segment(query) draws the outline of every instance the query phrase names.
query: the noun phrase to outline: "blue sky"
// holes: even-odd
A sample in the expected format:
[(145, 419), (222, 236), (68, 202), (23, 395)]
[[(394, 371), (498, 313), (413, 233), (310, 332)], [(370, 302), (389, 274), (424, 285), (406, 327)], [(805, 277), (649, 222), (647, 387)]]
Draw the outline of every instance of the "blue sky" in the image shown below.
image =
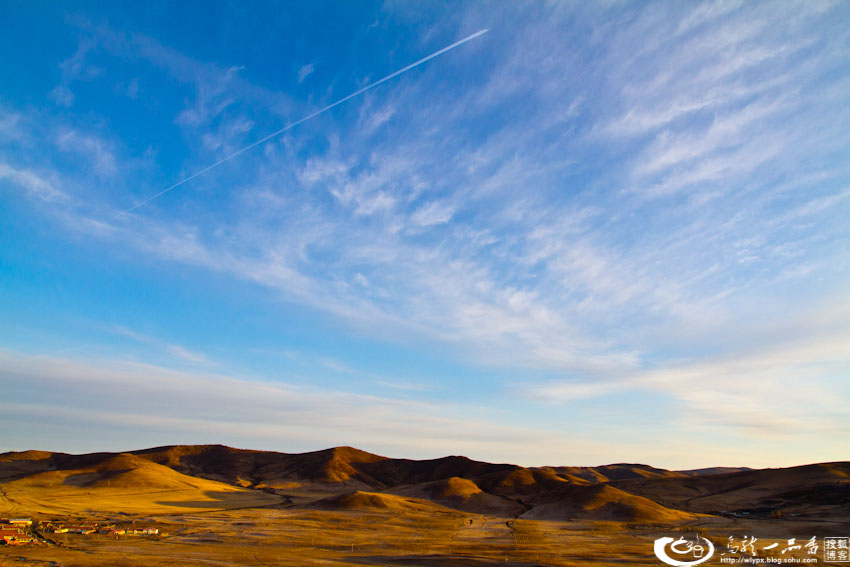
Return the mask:
[[(373, 3), (57, 2), (0, 3), (0, 449), (125, 450), (174, 443), (210, 443), (293, 452), (346, 444), (390, 456), (427, 458), (453, 454), (524, 465), (642, 462), (673, 468), (721, 465), (778, 466), (847, 459), (850, 434), (850, 34), (847, 2)], [(483, 28), (489, 31), (306, 121), (146, 203), (148, 198), (262, 138)]]

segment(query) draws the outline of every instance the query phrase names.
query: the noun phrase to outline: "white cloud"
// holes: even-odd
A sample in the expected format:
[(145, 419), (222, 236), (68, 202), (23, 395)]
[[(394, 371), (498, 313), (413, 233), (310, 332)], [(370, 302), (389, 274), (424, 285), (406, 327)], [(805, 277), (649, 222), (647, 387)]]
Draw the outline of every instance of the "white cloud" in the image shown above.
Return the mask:
[(62, 191), (56, 188), (49, 182), (30, 170), (24, 169), (17, 169), (5, 163), (0, 163), (0, 179), (7, 179), (27, 190), (29, 194), (45, 201), (52, 202), (58, 202), (67, 200), (68, 196)]
[(299, 69), (298, 74), (298, 84), (302, 83), (306, 78), (314, 72), (314, 64), (305, 64)]
[(361, 124), (362, 134), (368, 135), (374, 133), (385, 124), (389, 122), (396, 113), (398, 109), (391, 103), (375, 109), (374, 97), (367, 97), (365, 102), (361, 107)]
[(177, 345), (168, 345), (167, 349), (174, 356), (183, 360), (194, 363), (209, 364), (210, 362), (206, 356), (189, 350)]
[(73, 104), (75, 98), (72, 91), (64, 85), (59, 85), (49, 92), (49, 97), (58, 105), (68, 108)]
[(707, 24), (716, 22), (717, 19), (721, 18), (738, 9), (742, 4), (742, 0), (714, 0), (716, 1), (706, 2), (696, 6), (679, 22), (676, 30), (677, 34), (685, 34), (689, 32), (693, 29)]
[(4, 143), (20, 142), (26, 137), (21, 126), (22, 117), (19, 113), (13, 112), (0, 105), (0, 134)]
[(665, 170), (703, 158), (710, 154), (729, 148), (741, 145), (759, 126), (758, 122), (764, 122), (764, 118), (773, 117), (782, 109), (788, 111), (787, 104), (783, 104), (779, 101), (764, 101), (758, 100), (742, 108), (716, 114), (707, 129), (695, 132), (693, 128), (685, 133), (674, 135), (667, 131), (658, 136), (654, 142), (639, 159), (635, 172), (639, 175), (645, 175)]
[(254, 127), (254, 122), (242, 116), (238, 116), (229, 120), (222, 120), (216, 129), (212, 131), (205, 132), (201, 137), (204, 147), (210, 150), (217, 151), (225, 155), (230, 154), (244, 144), (245, 135), (252, 131)]
[(447, 202), (433, 201), (424, 205), (415, 211), (411, 217), (411, 221), (416, 225), (422, 227), (427, 227), (446, 223), (450, 221), (456, 211), (454, 204)]
[(138, 99), (141, 85), (141, 81), (139, 77), (136, 77), (128, 82), (120, 82), (114, 86), (115, 92), (125, 96), (134, 101)]
[(108, 177), (113, 176), (117, 173), (118, 167), (116, 158), (108, 142), (94, 134), (84, 134), (79, 131), (70, 129), (63, 129), (57, 134), (56, 145), (65, 152), (76, 153), (88, 158), (98, 176)]
[(117, 334), (131, 339), (137, 342), (153, 346), (166, 352), (173, 357), (191, 363), (208, 365), (212, 364), (209, 358), (204, 354), (190, 350), (178, 344), (171, 344), (165, 341), (150, 336), (144, 335), (122, 326), (114, 326), (110, 330)]
[(73, 105), (75, 97), (69, 86), (72, 82), (80, 80), (90, 81), (104, 73), (102, 69), (87, 62), (88, 55), (96, 45), (90, 39), (85, 39), (79, 42), (77, 49), (73, 55), (59, 64), (62, 77), (61, 83), (49, 92), (50, 99), (60, 106), (68, 108)]

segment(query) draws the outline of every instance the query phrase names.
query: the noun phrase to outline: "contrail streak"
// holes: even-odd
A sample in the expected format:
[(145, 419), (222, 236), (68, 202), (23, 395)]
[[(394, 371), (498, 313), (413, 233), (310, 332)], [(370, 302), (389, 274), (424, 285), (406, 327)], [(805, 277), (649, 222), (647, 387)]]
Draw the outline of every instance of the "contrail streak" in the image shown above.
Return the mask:
[(488, 32), (488, 29), (483, 29), (477, 32), (451, 44), (372, 83), (274, 132), (242, 148), (214, 163), (206, 167), (119, 213), (121, 215), (126, 214), (161, 196), (253, 148), (264, 143), (297, 126), (361, 94), (430, 60), (440, 55)]

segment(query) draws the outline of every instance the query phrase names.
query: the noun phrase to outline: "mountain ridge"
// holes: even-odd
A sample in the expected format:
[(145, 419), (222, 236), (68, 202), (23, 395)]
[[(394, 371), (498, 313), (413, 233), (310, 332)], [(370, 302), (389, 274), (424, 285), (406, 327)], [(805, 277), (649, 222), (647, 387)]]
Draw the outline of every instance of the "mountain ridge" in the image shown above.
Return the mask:
[[(850, 508), (850, 462), (822, 463), (775, 469), (754, 469), (717, 467), (678, 472), (636, 463), (618, 463), (593, 467), (559, 466), (527, 467), (506, 463), (490, 463), (456, 455), (424, 460), (391, 458), (344, 445), (300, 454), (236, 448), (216, 445), (169, 445), (119, 453), (100, 452), (76, 455), (33, 450), (0, 454), (0, 483), (31, 497), (43, 509), (50, 509), (45, 499), (58, 484), (65, 494), (89, 494), (88, 508), (107, 505), (97, 501), (134, 488), (179, 493), (181, 500), (151, 501), (151, 505), (179, 507), (191, 497), (209, 507), (228, 506), (230, 501), (249, 501), (256, 496), (254, 505), (360, 509), (372, 507), (399, 510), (430, 505), (464, 512), (539, 519), (583, 519), (656, 523), (683, 522), (704, 515), (760, 514), (781, 509), (805, 516), (821, 516)], [(0, 500), (0, 507), (13, 508), (7, 492), (5, 504)]]

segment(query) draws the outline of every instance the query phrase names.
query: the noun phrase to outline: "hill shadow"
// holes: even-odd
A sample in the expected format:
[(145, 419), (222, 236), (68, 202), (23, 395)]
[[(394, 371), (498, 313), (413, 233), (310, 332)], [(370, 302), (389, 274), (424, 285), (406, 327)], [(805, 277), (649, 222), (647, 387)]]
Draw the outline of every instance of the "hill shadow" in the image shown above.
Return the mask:
[(264, 499), (263, 496), (268, 497), (265, 493), (255, 495), (250, 493), (243, 493), (231, 491), (204, 491), (204, 496), (214, 499), (201, 501), (197, 500), (175, 501), (158, 501), (154, 503), (158, 505), (189, 508), (204, 509), (263, 507), (275, 504), (277, 502), (271, 502), (269, 498)]
[(88, 487), (103, 482), (107, 482), (119, 475), (132, 472), (132, 469), (126, 469), (122, 470), (113, 470), (79, 473), (68, 475), (63, 481), (63, 485), (74, 486), (79, 488)]

